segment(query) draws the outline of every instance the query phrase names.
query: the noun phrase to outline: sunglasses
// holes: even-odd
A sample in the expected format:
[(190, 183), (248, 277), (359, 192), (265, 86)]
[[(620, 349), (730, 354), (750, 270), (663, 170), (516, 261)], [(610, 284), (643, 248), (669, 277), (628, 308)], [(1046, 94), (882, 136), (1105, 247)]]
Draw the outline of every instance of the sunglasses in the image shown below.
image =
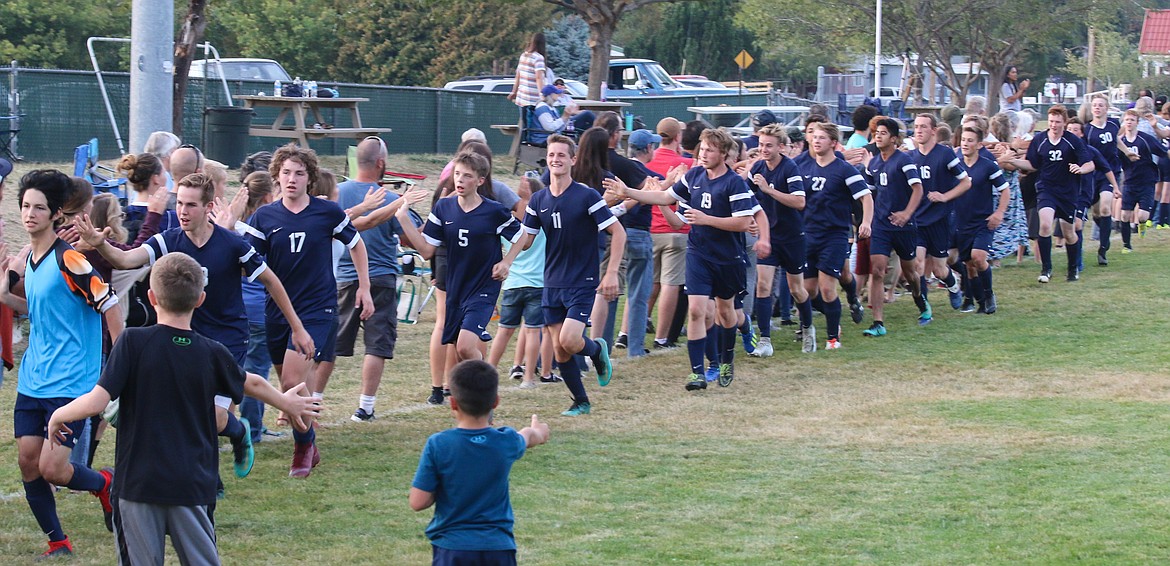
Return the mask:
[(377, 136), (368, 136), (361, 141), (377, 140), (381, 149), (381, 151), (384, 156), (388, 156), (388, 151), (385, 143), (383, 139)]
[(192, 144), (184, 144), (180, 145), (178, 149), (190, 149), (194, 150), (197, 155), (197, 162), (196, 171), (202, 171), (203, 165), (203, 161), (204, 157), (200, 149)]

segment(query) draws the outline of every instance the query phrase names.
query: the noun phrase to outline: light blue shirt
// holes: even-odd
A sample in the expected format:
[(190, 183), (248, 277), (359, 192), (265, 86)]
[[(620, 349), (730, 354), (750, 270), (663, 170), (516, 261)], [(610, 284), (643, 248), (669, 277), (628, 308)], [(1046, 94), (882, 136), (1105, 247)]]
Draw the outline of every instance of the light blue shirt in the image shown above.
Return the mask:
[[(536, 234), (532, 244), (528, 249), (520, 252), (514, 261), (502, 286), (502, 290), (527, 287), (544, 288), (545, 250), (546, 239), (542, 229)], [(505, 240), (504, 245), (505, 255), (510, 249), (512, 244)]]
[[(365, 244), (368, 258), (369, 274), (371, 278), (382, 276), (399, 274), (401, 270), (398, 260), (399, 240), (398, 235), (403, 232), (396, 218), (391, 219), (376, 226), (359, 232)], [(338, 185), (338, 204), (344, 211), (361, 203), (370, 188), (377, 189), (377, 183), (366, 183), (350, 180)], [(357, 281), (358, 277), (348, 249), (341, 254), (336, 270), (336, 279), (338, 283)], [(388, 192), (382, 205), (388, 204), (399, 198), (397, 194)]]

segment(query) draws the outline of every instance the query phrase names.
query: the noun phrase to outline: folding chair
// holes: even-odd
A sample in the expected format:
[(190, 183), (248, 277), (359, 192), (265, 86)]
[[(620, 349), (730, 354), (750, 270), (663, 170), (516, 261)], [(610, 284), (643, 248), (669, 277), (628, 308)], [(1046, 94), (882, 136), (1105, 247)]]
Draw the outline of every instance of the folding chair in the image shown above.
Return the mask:
[(14, 150), (14, 145), (20, 130), (20, 118), (25, 115), (19, 115), (0, 116), (0, 121), (7, 121), (7, 127), (0, 129), (0, 157), (8, 156), (6, 157), (14, 162), (22, 160), (22, 157), (16, 154)]
[(518, 174), (520, 163), (542, 170), (547, 166), (545, 158), (547, 153), (546, 143), (532, 143), (532, 134), (552, 134), (559, 133), (541, 129), (535, 117), (535, 107), (524, 107), (521, 111), (520, 129), (518, 134), (515, 155), (516, 159), (514, 165), (513, 174)]
[[(427, 175), (396, 172), (388, 169), (383, 172), (383, 176), (380, 182), (381, 185), (390, 185), (393, 190), (401, 190), (404, 186), (413, 186), (419, 182), (426, 179)], [(347, 149), (347, 177), (351, 179), (356, 175), (357, 169), (357, 146), (349, 146)]]
[(91, 138), (88, 142), (75, 148), (74, 161), (74, 176), (81, 177), (92, 184), (96, 193), (108, 192), (115, 195), (125, 206), (127, 197), (125, 189), (126, 179), (116, 177), (116, 171), (98, 163), (98, 142), (97, 138)]

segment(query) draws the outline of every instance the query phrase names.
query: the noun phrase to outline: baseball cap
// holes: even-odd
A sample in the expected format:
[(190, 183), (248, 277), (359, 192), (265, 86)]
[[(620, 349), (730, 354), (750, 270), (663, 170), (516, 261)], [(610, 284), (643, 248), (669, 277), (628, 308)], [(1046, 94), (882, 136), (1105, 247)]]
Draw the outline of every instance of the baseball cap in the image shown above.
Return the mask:
[(4, 158), (0, 157), (0, 182), (10, 175), (13, 170), (13, 164), (8, 160)]
[(768, 125), (776, 123), (777, 119), (774, 113), (769, 110), (765, 109), (758, 112), (752, 116), (752, 126), (756, 128), (761, 128)]
[(645, 129), (638, 129), (631, 133), (628, 141), (630, 146), (639, 149), (644, 149), (653, 143), (659, 143), (662, 141), (662, 137)]
[(541, 96), (548, 96), (552, 94), (562, 94), (564, 91), (556, 86), (554, 85), (546, 85), (541, 91)]
[(667, 117), (660, 120), (656, 127), (656, 131), (663, 139), (670, 140), (676, 140), (680, 138), (682, 130), (682, 124), (676, 119), (672, 117)]

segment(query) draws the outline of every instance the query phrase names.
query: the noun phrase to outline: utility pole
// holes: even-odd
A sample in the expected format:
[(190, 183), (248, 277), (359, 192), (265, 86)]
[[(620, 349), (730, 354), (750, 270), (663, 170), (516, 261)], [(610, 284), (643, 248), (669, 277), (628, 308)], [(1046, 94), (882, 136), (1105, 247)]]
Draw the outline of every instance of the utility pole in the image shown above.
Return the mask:
[(172, 96), (173, 84), (174, 10), (173, 0), (132, 0), (130, 83), (129, 122), (129, 148), (131, 152), (141, 152), (148, 137), (154, 131), (172, 131)]
[(1086, 89), (1087, 92), (1095, 92), (1094, 62), (1095, 56), (1095, 28), (1092, 26), (1088, 26), (1088, 43), (1086, 55), (1087, 66)]

